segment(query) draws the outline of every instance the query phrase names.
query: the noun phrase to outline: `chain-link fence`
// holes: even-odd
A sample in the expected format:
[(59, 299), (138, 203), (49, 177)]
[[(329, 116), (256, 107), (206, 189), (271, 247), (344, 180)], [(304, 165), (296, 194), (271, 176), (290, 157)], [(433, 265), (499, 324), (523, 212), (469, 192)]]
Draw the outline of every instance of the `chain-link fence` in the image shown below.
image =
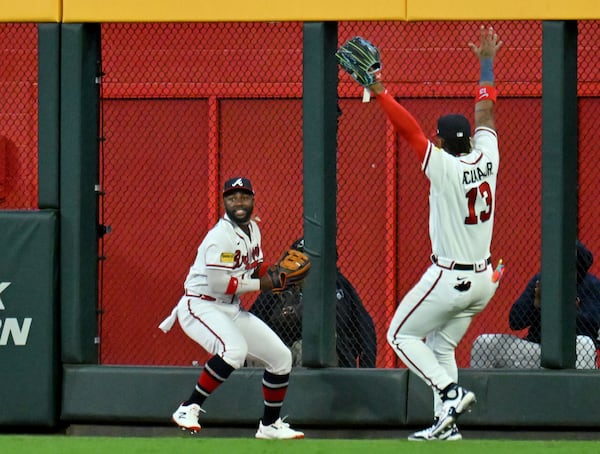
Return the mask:
[(0, 24), (0, 98), (2, 105), (0, 112), (0, 209), (28, 209), (37, 208), (38, 186), (37, 178), (38, 108), (38, 37), (36, 24), (18, 23)]
[[(268, 260), (274, 260), (302, 231), (302, 24), (273, 24), (173, 24), (105, 25), (102, 29), (103, 85), (105, 222), (112, 226), (112, 233), (105, 237), (104, 285), (102, 295), (101, 351), (103, 363), (188, 364), (205, 361), (204, 353), (176, 329), (165, 337), (156, 326), (182, 294), (184, 280), (202, 238), (222, 213), (221, 191), (223, 180), (242, 173), (252, 179), (257, 196), (256, 216), (262, 220), (263, 246)], [(289, 239), (271, 235), (275, 227), (291, 233)]]
[[(101, 144), (102, 222), (113, 230), (101, 240), (103, 260), (100, 293), (101, 362), (105, 364), (186, 365), (205, 362), (205, 353), (177, 329), (164, 336), (156, 327), (181, 296), (186, 275), (200, 241), (222, 212), (220, 189), (225, 178), (242, 173), (252, 179), (255, 189), (266, 260), (273, 260), (302, 233), (302, 32), (302, 23), (250, 23), (164, 24), (103, 24), (102, 29), (102, 140)], [(375, 102), (363, 103), (361, 89), (340, 71), (337, 200), (339, 270), (355, 290), (362, 309), (339, 303), (348, 292), (338, 290), (337, 341), (340, 365), (363, 365), (360, 349), (376, 354), (375, 367), (403, 367), (385, 341), (386, 330), (400, 298), (414, 285), (429, 264), (428, 213), (428, 184), (407, 144), (396, 136)], [(457, 350), (458, 365), (464, 367), (493, 350), (480, 335), (504, 335), (497, 344), (509, 351), (510, 336), (526, 338), (529, 327), (511, 323), (511, 309), (540, 269), (541, 224), (541, 138), (542, 22), (493, 22), (505, 43), (494, 68), (500, 95), (496, 113), (501, 155), (493, 249), (494, 262), (503, 257), (507, 272), (491, 304), (475, 319)], [(432, 136), (437, 116), (454, 110), (472, 119), (473, 93), (479, 71), (465, 44), (477, 38), (478, 22), (341, 22), (338, 31), (340, 44), (353, 35), (363, 35), (381, 47), (386, 85)], [(0, 24), (0, 93), (5, 101), (0, 124), (0, 210), (37, 208), (37, 32), (34, 24)], [(593, 163), (595, 120), (600, 109), (600, 78), (596, 44), (600, 36), (599, 21), (579, 22), (579, 237), (593, 256), (600, 248), (600, 236), (595, 230), (598, 169)], [(578, 291), (579, 314), (598, 321), (597, 288), (594, 281)], [(587, 364), (593, 364), (598, 333), (590, 321), (584, 331), (595, 340), (584, 342)], [(534, 353), (514, 367), (535, 364), (537, 342), (527, 351)], [(244, 307), (249, 309), (259, 294), (245, 296)], [(382, 273), (390, 256), (395, 273)], [(300, 329), (296, 326), (282, 336), (294, 337)], [(592, 263), (588, 271), (597, 275), (599, 265)], [(289, 237), (280, 238), (279, 231), (289, 232)], [(484, 367), (511, 367), (498, 363)]]
[[(165, 336), (155, 329), (158, 320), (178, 301), (186, 272), (202, 237), (220, 214), (220, 185), (227, 176), (242, 173), (252, 178), (257, 190), (257, 214), (261, 219), (266, 256), (273, 259), (293, 238), (278, 238), (269, 233), (285, 228), (296, 236), (302, 235), (302, 126), (301, 122), (302, 70), (302, 25), (297, 23), (251, 23), (243, 24), (187, 24), (103, 25), (104, 160), (106, 221), (114, 231), (105, 238), (105, 273), (102, 297), (102, 363), (187, 364), (204, 361), (203, 353), (179, 332)], [(385, 342), (385, 331), (397, 304), (429, 264), (427, 183), (406, 144), (398, 140), (375, 103), (362, 104), (360, 88), (340, 73), (338, 181), (338, 266), (355, 288), (375, 329), (377, 367), (401, 366)], [(502, 98), (496, 107), (502, 159), (497, 195), (498, 200), (493, 255), (506, 261), (506, 277), (489, 307), (475, 320), (456, 352), (459, 366), (468, 367), (480, 334), (512, 334), (523, 338), (528, 331), (510, 329), (509, 311), (540, 265), (541, 137), (541, 22), (500, 22), (495, 24), (506, 44), (496, 63), (496, 77)], [(463, 112), (472, 118), (472, 92), (479, 74), (476, 62), (466, 49), (466, 43), (477, 38), (478, 23), (460, 22), (412, 23), (339, 23), (339, 43), (356, 34), (368, 37), (381, 48), (386, 85), (432, 135), (437, 116), (452, 111)], [(586, 230), (585, 202), (593, 197), (595, 170), (584, 166), (581, 174), (582, 238), (593, 252), (599, 240)], [(594, 65), (580, 65), (580, 90), (585, 89), (582, 105), (592, 109), (598, 92)], [(380, 275), (380, 252), (390, 247), (397, 252), (396, 275)], [(598, 24), (581, 23), (580, 55), (589, 55)], [(360, 330), (338, 326), (338, 353), (344, 336)], [(297, 324), (281, 335), (296, 343), (300, 331)], [(581, 162), (590, 151), (582, 140)], [(586, 116), (582, 116), (582, 132), (586, 132)], [(247, 298), (244, 305), (248, 308), (255, 302)]]
[[(257, 205), (267, 258), (273, 258), (294, 238), (279, 238), (270, 233), (285, 228), (295, 236), (302, 235), (302, 130), (301, 117), (302, 75), (302, 23), (248, 23), (240, 24), (185, 24), (107, 25), (103, 27), (105, 150), (106, 223), (113, 225), (113, 233), (106, 237), (105, 283), (102, 298), (102, 363), (187, 364), (204, 361), (203, 353), (179, 332), (165, 336), (155, 329), (158, 320), (176, 303), (181, 293), (183, 279), (203, 236), (220, 213), (220, 185), (227, 176), (242, 173), (252, 178), (257, 190)], [(406, 143), (399, 141), (375, 103), (362, 104), (360, 88), (340, 72), (338, 154), (338, 268), (354, 286), (373, 328), (364, 330), (348, 322), (338, 301), (338, 357), (343, 344), (355, 343), (358, 332), (375, 341), (376, 367), (401, 366), (384, 339), (387, 327), (398, 301), (414, 284), (429, 263), (427, 183)], [(493, 256), (504, 259), (507, 272), (490, 306), (476, 318), (457, 351), (459, 367), (468, 367), (480, 334), (511, 334), (524, 338), (528, 329), (512, 330), (508, 320), (511, 307), (540, 266), (542, 22), (500, 22), (493, 24), (506, 43), (496, 63), (496, 79), (502, 97), (496, 109), (502, 161), (499, 178)], [(351, 23), (339, 23), (339, 43), (356, 34), (367, 37), (381, 47), (387, 88), (414, 114), (428, 134), (433, 134), (436, 117), (451, 110), (473, 116), (472, 92), (478, 78), (478, 66), (465, 45), (477, 37), (478, 23), (464, 22), (407, 23), (385, 22)], [(588, 64), (580, 64), (580, 89), (582, 110), (581, 127), (581, 236), (591, 251), (597, 250), (600, 241), (591, 228), (596, 171), (584, 161), (591, 151), (585, 136), (593, 131), (590, 121), (598, 95), (598, 77), (592, 47), (598, 35), (597, 22), (580, 24), (580, 60), (588, 59)], [(283, 295), (265, 304), (264, 316), (299, 355), (301, 295)], [(395, 275), (382, 275), (380, 261), (388, 247), (396, 252)], [(341, 365), (360, 365), (360, 352), (351, 349), (354, 360), (339, 359)], [(245, 300), (246, 309), (252, 307), (254, 297)]]

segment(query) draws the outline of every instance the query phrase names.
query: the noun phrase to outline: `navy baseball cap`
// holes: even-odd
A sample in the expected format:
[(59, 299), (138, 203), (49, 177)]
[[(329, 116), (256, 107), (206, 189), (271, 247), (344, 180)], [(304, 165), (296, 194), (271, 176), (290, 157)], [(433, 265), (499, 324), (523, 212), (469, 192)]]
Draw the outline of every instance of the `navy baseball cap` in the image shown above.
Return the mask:
[(223, 192), (223, 196), (231, 192), (236, 191), (241, 191), (249, 193), (255, 195), (250, 180), (244, 177), (235, 177), (230, 179), (225, 182)]
[(303, 237), (294, 241), (291, 246), (291, 249), (293, 249), (297, 250), (301, 252), (304, 252), (304, 239)]
[(449, 114), (439, 118), (437, 126), (437, 135), (445, 140), (449, 140), (457, 138), (471, 138), (471, 126), (467, 118), (459, 114)]

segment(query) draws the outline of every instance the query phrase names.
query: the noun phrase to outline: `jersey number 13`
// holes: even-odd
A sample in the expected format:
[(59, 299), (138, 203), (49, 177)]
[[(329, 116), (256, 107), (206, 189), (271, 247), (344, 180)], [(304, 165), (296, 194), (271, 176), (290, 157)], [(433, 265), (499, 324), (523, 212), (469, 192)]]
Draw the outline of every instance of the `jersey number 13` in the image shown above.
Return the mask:
[[(469, 190), (466, 194), (469, 215), (465, 219), (465, 224), (470, 225), (476, 224), (479, 222), (486, 222), (492, 217), (493, 194), (490, 185), (484, 181), (480, 185)], [(478, 196), (481, 196), (485, 204), (485, 209), (480, 211), (480, 212), (476, 214), (475, 207)]]

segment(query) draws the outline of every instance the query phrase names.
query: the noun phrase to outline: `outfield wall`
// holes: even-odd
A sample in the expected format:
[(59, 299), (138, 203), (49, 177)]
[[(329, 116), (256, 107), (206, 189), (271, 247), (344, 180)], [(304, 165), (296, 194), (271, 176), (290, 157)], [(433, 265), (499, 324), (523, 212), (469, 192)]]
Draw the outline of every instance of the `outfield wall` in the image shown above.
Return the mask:
[[(324, 428), (393, 428), (427, 426), (432, 420), (432, 392), (420, 379), (405, 369), (348, 369), (334, 368), (318, 369), (296, 368), (292, 372), (288, 394), (282, 411), (297, 426), (318, 426)], [(600, 414), (593, 396), (597, 395), (598, 375), (596, 371), (490, 370), (460, 369), (459, 376), (462, 384), (477, 393), (478, 402), (471, 412), (460, 418), (461, 427), (592, 429), (600, 427)], [(171, 424), (170, 417), (181, 401), (189, 395), (202, 369), (189, 367), (124, 367), (118, 366), (64, 365), (61, 422), (65, 424)], [(261, 369), (243, 369), (234, 372), (203, 406), (207, 412), (201, 417), (203, 425), (226, 426), (255, 426), (262, 413)]]

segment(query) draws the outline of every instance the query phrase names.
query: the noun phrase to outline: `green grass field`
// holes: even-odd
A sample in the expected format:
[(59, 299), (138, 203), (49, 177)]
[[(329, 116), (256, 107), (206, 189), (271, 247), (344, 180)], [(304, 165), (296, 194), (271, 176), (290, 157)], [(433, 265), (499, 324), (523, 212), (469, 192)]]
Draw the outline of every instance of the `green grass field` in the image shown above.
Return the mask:
[(358, 440), (324, 439), (310, 439), (286, 441), (268, 441), (242, 438), (160, 437), (108, 437), (28, 435), (0, 435), (0, 453), (5, 454), (17, 453), (22, 454), (71, 454), (75, 453), (96, 454), (134, 454), (171, 453), (184, 454), (188, 453), (201, 454), (213, 453), (224, 454), (252, 453), (267, 454), (275, 453), (296, 454), (359, 454), (371, 453), (376, 454), (393, 453), (428, 454), (432, 453), (449, 454), (494, 454), (498, 453), (525, 454), (560, 454), (564, 453), (577, 454), (598, 453), (600, 449), (600, 441), (533, 441), (489, 440), (467, 440), (452, 442), (411, 442), (404, 440), (380, 439)]

